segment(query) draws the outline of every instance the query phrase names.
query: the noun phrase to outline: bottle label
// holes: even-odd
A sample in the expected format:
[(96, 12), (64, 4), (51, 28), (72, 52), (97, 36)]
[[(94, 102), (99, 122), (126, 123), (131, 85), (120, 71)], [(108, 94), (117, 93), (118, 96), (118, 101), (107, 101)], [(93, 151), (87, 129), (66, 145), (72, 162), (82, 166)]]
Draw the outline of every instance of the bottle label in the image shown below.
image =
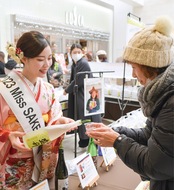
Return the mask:
[(57, 181), (58, 185), (58, 190), (68, 190), (68, 178), (66, 179), (61, 179), (63, 180), (58, 179)]
[(47, 131), (43, 129), (40, 130), (31, 132), (26, 135), (27, 136), (25, 140), (25, 141), (29, 148), (32, 148), (36, 146), (39, 146), (45, 143), (50, 141), (50, 139)]

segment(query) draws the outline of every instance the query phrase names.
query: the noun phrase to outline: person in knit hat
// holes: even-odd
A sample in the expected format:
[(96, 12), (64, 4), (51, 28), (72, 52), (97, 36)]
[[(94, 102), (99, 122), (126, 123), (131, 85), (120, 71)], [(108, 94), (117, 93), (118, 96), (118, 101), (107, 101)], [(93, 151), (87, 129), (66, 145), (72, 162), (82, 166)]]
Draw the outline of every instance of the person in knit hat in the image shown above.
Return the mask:
[(124, 52), (123, 57), (126, 62), (132, 66), (132, 74), (142, 85), (139, 90), (138, 98), (143, 114), (147, 117), (146, 126), (142, 128), (135, 128), (137, 129), (123, 127), (111, 128), (99, 123), (86, 126), (89, 127), (96, 127), (96, 129), (87, 133), (88, 136), (94, 138), (97, 145), (107, 147), (112, 146), (116, 149), (119, 156), (125, 164), (136, 172), (141, 176), (142, 180), (146, 180), (150, 181), (149, 190), (174, 190), (174, 72), (173, 39), (171, 35), (172, 29), (173, 29), (172, 22), (168, 17), (162, 16), (157, 19), (155, 25), (150, 27), (146, 27), (134, 35), (127, 45)]

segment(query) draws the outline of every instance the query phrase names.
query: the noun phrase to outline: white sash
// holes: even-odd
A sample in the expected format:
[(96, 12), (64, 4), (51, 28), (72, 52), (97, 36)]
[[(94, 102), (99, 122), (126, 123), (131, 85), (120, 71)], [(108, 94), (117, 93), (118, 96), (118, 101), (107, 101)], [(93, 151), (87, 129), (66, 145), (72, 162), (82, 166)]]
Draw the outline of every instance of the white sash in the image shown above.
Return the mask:
[(20, 76), (14, 71), (11, 71), (8, 76), (3, 79), (0, 83), (0, 92), (5, 100), (8, 104), (12, 110), (21, 125), (25, 132), (25, 133), (33, 131), (45, 126), (41, 111), (37, 103), (36, 102), (34, 97), (31, 91)]
[[(25, 82), (20, 76), (17, 72), (12, 70), (0, 83), (0, 92), (3, 97), (8, 104), (18, 120), (25, 133), (33, 131), (43, 127), (45, 127), (44, 120), (43, 120), (41, 111), (31, 91)], [(38, 152), (38, 147), (34, 147), (33, 150), (35, 165), (33, 171), (32, 179), (36, 182), (38, 182), (40, 167), (41, 152)]]

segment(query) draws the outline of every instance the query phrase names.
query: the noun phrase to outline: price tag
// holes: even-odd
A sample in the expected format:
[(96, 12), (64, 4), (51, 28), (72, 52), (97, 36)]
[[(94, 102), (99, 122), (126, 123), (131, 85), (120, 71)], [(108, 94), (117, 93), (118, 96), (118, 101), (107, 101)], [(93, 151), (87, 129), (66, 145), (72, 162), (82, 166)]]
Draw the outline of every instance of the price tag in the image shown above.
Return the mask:
[(50, 190), (48, 183), (48, 180), (47, 179), (45, 180), (33, 187), (28, 190)]

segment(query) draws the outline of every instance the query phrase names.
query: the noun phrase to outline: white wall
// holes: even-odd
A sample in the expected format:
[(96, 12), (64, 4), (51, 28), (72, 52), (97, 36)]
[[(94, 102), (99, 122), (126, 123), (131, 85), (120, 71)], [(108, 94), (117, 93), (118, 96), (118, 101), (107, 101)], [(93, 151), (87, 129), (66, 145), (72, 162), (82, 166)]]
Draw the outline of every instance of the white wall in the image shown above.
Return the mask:
[(109, 32), (111, 36), (109, 43), (109, 52), (108, 56), (110, 62), (115, 62), (116, 58), (122, 55), (123, 49), (125, 45), (126, 41), (127, 21), (127, 14), (132, 11), (132, 6), (123, 2), (120, 0), (110, 0), (110, 5), (106, 6), (106, 0), (102, 0), (102, 2), (99, 0), (24, 0), (14, 0), (16, 1), (8, 0), (0, 0), (0, 49), (5, 52), (6, 41), (13, 42), (13, 27), (10, 21), (10, 14), (19, 14), (23, 15), (32, 16), (39, 19), (47, 19), (52, 21), (59, 22), (65, 24), (65, 15), (67, 11), (73, 11), (73, 7), (77, 7), (77, 14), (84, 16), (84, 27), (104, 32)]
[(74, 0), (76, 1), (68, 0), (24, 0), (14, 0), (16, 1), (8, 0), (0, 0), (0, 5), (4, 11), (8, 14), (19, 14), (31, 16), (58, 22), (65, 24), (65, 15), (67, 11), (73, 11), (74, 5), (77, 9), (77, 14), (82, 15), (84, 18), (84, 26), (88, 28), (88, 27), (95, 30), (101, 30), (104, 32), (108, 32), (110, 27), (111, 27), (112, 20), (109, 18), (112, 18), (112, 11), (107, 8), (92, 3), (85, 0)]
[[(114, 45), (113, 60), (115, 60), (115, 57), (121, 54), (123, 48), (124, 50), (124, 48), (126, 37), (126, 13), (130, 12), (139, 17), (140, 17), (142, 22), (146, 24), (153, 24), (157, 17), (161, 16), (162, 15), (166, 15), (170, 16), (174, 23), (174, 0), (144, 0), (143, 4), (145, 4), (143, 6), (136, 4), (133, 5), (132, 0), (117, 0), (114, 12), (114, 16), (115, 18), (114, 25), (115, 29), (113, 35), (115, 36), (114, 41)], [(127, 2), (124, 5), (123, 2)]]
[(144, 4), (144, 0), (121, 0), (124, 2), (135, 7), (136, 6), (143, 6)]
[(132, 14), (132, 6), (125, 3), (120, 0), (115, 0), (114, 16), (114, 20), (113, 39), (113, 45), (112, 58), (114, 63), (116, 59), (116, 58), (121, 56), (123, 52), (126, 43), (127, 29), (127, 15), (130, 11)]
[[(93, 3), (86, 0), (12, 0), (0, 0), (0, 49), (5, 52), (6, 41), (13, 42), (13, 31), (10, 20), (10, 15), (15, 14), (24, 15), (40, 19), (45, 19), (62, 24), (66, 24), (66, 12), (73, 12), (74, 7), (76, 7), (76, 11), (77, 15), (83, 16), (84, 20), (84, 28), (88, 28), (92, 30), (110, 33), (112, 37), (113, 19), (113, 10)], [(109, 48), (110, 50), (113, 44), (109, 44)]]
[(90, 0), (95, 2), (100, 1), (101, 1), (109, 4), (112, 8), (114, 12), (113, 19), (113, 30), (112, 34), (113, 34), (111, 39), (112, 41), (112, 48), (110, 49), (110, 53), (112, 56), (110, 60), (111, 62), (115, 62), (116, 58), (120, 57), (122, 55), (124, 48), (126, 44), (127, 36), (127, 14), (129, 13), (133, 13), (133, 5), (138, 6), (142, 6), (144, 0)]
[(174, 0), (144, 0), (144, 6), (142, 7), (135, 7), (134, 10), (134, 14), (138, 15), (137, 16), (141, 17), (142, 21), (146, 24), (153, 24), (155, 20), (158, 16), (165, 15), (167, 15), (171, 17), (174, 22)]
[[(24, 0), (14, 0), (16, 1), (8, 0), (0, 0), (0, 50), (5, 51), (6, 41), (13, 41), (13, 27), (10, 20), (10, 14), (20, 14), (27, 15), (44, 19), (47, 19), (65, 24), (65, 11), (72, 11), (74, 6), (78, 7), (76, 12), (84, 17), (84, 27), (88, 27), (95, 30), (100, 30), (104, 32), (109, 32), (111, 36), (109, 44), (109, 55), (110, 61), (114, 61), (122, 54), (124, 47), (126, 43), (127, 21), (127, 14), (130, 12), (140, 17), (145, 24), (152, 24), (157, 17), (163, 14), (168, 15), (174, 20), (174, 0), (144, 0), (144, 6), (137, 6), (137, 3), (134, 7), (132, 4), (132, 0), (110, 0), (110, 5), (106, 6), (102, 5), (100, 0)], [(107, 0), (102, 0), (106, 5)]]

